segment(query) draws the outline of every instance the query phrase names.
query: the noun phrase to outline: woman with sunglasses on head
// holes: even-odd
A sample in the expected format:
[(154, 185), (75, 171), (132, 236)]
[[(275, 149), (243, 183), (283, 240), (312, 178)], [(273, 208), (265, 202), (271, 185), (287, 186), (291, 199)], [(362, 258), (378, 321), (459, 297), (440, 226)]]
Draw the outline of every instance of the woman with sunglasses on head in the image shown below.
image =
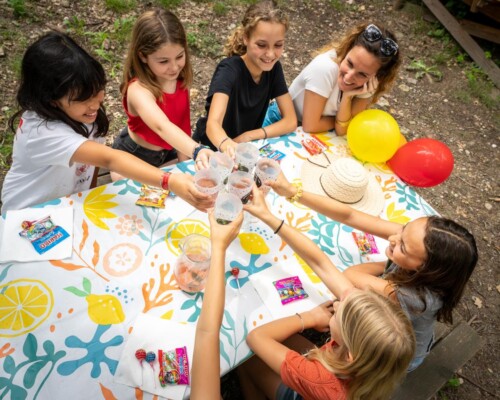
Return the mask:
[(305, 132), (319, 132), (334, 129), (338, 135), (345, 135), (350, 121), (355, 115), (368, 108), (370, 104), (375, 103), (380, 95), (388, 89), (395, 79), (401, 60), (398, 44), (393, 34), (380, 25), (364, 24), (358, 26), (337, 45), (333, 42), (321, 49), (310, 63), (295, 79), (289, 89), (298, 118)]

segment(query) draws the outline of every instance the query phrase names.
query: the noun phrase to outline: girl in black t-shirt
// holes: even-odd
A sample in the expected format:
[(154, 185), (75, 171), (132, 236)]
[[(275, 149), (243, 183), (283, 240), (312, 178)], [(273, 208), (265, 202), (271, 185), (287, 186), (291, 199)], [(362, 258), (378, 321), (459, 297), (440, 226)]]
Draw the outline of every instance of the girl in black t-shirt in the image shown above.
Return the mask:
[[(297, 124), (293, 103), (289, 94), (279, 59), (282, 55), (288, 23), (286, 16), (275, 5), (273, 1), (264, 1), (248, 7), (240, 26), (235, 30), (225, 46), (226, 58), (219, 63), (212, 78), (205, 107), (208, 115), (198, 120), (193, 138), (198, 141), (233, 156), (237, 143), (278, 136), (295, 131)], [(281, 114), (283, 118), (279, 121), (264, 128), (262, 124), (271, 99), (276, 99)]]

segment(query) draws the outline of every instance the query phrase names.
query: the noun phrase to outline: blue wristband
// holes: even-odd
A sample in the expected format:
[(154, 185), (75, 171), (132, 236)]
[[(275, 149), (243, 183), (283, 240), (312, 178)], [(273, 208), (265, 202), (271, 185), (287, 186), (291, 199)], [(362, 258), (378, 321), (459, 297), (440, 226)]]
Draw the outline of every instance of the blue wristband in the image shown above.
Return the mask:
[(209, 147), (204, 145), (198, 145), (193, 151), (192, 159), (195, 161), (200, 151), (204, 149), (209, 149)]

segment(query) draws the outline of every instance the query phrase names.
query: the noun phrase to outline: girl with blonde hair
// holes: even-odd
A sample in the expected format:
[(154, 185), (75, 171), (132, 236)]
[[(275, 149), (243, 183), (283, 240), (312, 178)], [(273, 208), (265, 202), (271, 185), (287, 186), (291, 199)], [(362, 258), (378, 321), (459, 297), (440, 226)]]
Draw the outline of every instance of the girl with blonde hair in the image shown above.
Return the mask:
[[(193, 138), (204, 144), (233, 156), (237, 143), (278, 136), (294, 131), (296, 127), (296, 117), (279, 59), (283, 52), (288, 22), (286, 17), (273, 1), (263, 1), (250, 6), (247, 10), (241, 24), (233, 33), (225, 47), (226, 58), (219, 63), (212, 78), (207, 97), (206, 108), (207, 115), (198, 120)], [(275, 99), (283, 117), (280, 121), (265, 127), (261, 127), (271, 99)]]
[[(325, 303), (309, 311), (273, 321), (256, 328), (247, 336), (247, 342), (256, 355), (239, 368), (239, 374), (246, 398), (257, 399), (265, 398), (281, 400), (290, 399), (361, 399), (379, 400), (388, 398), (396, 385), (404, 376), (415, 351), (415, 339), (411, 324), (401, 309), (388, 299), (374, 292), (355, 289), (347, 278), (335, 267), (327, 256), (312, 241), (297, 230), (289, 226), (270, 212), (260, 191), (254, 188), (252, 204), (244, 205), (245, 210), (259, 218), (277, 233), (318, 275), (325, 284), (339, 300)], [(320, 348), (315, 348), (311, 342), (296, 334), (310, 328), (331, 333), (331, 340)], [(303, 355), (304, 350), (310, 350)]]
[(319, 132), (334, 129), (338, 135), (346, 134), (348, 126), (353, 117), (376, 102), (380, 95), (388, 90), (394, 81), (401, 62), (401, 56), (398, 44), (394, 35), (380, 24), (362, 24), (355, 28), (338, 43), (332, 42), (320, 50), (315, 57), (294, 80), (290, 87), (290, 92), (298, 119), (306, 132)]
[[(182, 23), (172, 12), (160, 9), (145, 12), (138, 19), (134, 27), (127, 57), (125, 63), (121, 88), (123, 99), (123, 106), (128, 117), (127, 126), (114, 141), (113, 147), (130, 153), (155, 166), (160, 166), (176, 158), (181, 162), (192, 157), (199, 169), (208, 165), (208, 159), (212, 152), (204, 146), (199, 145), (191, 138), (189, 90), (193, 77), (186, 36)], [(118, 174), (113, 174), (113, 180), (121, 178)]]

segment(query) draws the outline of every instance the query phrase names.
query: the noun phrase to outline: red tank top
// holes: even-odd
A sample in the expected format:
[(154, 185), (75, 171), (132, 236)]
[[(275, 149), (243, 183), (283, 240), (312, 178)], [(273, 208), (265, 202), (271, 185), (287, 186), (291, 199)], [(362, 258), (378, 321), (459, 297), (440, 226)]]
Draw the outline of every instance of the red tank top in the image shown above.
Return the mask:
[[(155, 102), (165, 114), (170, 121), (181, 129), (189, 136), (191, 136), (190, 118), (189, 95), (188, 88), (181, 88), (182, 81), (178, 80), (175, 92), (171, 94), (163, 92), (162, 101)], [(128, 118), (127, 122), (128, 128), (148, 143), (162, 147), (169, 150), (173, 147), (165, 141), (145, 124), (146, 123), (138, 116), (134, 116), (129, 113), (127, 102), (127, 94), (124, 95), (122, 103)], [(137, 79), (130, 80), (129, 85)]]

